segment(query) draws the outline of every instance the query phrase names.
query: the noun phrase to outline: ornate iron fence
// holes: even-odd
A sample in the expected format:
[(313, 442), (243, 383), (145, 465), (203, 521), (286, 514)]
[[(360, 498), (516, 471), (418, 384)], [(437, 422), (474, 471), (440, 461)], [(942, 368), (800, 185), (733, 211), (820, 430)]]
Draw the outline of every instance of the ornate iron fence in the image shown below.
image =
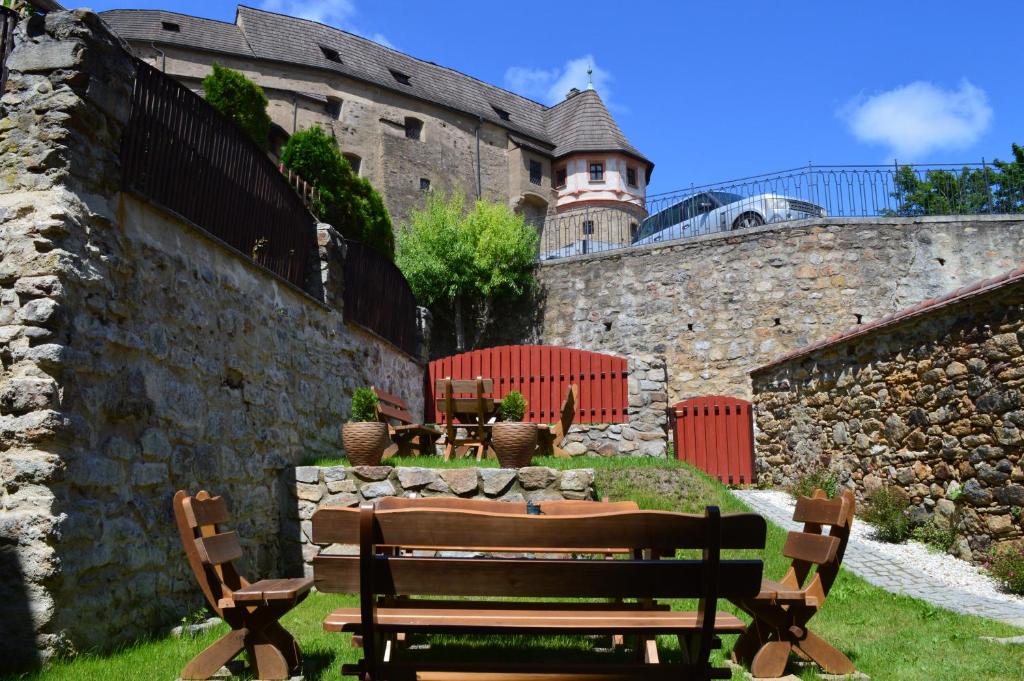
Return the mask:
[(266, 154), (234, 124), (192, 91), (142, 61), (137, 61), (130, 119), (121, 140), (122, 185), (186, 219), (298, 287), (305, 288), (307, 263), (316, 249), (315, 221), (300, 197)]
[(19, 19), (19, 15), (15, 10), (5, 7), (0, 7), (0, 97), (3, 94), (8, 76), (7, 62), (7, 58), (14, 48), (14, 31)]
[(540, 260), (545, 260), (678, 240), (764, 224), (823, 217), (879, 217), (1024, 213), (1024, 173), (1018, 168), (1005, 170), (1006, 164), (985, 162), (969, 164), (865, 166), (809, 166), (708, 185), (693, 185), (685, 189), (647, 196), (645, 206), (626, 206), (627, 210), (595, 207), (549, 216), (541, 231)]
[(416, 330), (416, 299), (405, 277), (394, 263), (373, 249), (359, 242), (346, 240), (346, 252), (344, 268), (344, 318), (367, 328), (409, 354), (415, 356), (417, 349)]

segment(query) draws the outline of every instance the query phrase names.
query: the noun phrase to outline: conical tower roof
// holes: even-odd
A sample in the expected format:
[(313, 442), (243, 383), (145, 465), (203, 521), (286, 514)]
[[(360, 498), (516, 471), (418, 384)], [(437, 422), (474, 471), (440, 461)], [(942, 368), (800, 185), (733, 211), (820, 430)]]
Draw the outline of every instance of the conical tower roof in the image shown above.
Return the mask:
[(648, 175), (653, 164), (630, 144), (615, 122), (596, 90), (588, 89), (571, 93), (566, 99), (545, 112), (549, 138), (556, 146), (552, 153), (556, 158), (579, 152), (612, 151), (622, 152), (643, 161), (648, 164)]

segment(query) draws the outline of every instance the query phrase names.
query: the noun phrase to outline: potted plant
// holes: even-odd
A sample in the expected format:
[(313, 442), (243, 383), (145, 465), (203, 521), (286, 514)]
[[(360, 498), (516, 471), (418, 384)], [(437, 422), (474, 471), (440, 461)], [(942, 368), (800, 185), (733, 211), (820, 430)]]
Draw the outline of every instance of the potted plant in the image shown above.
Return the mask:
[(521, 392), (513, 391), (503, 397), (499, 411), (500, 421), (493, 424), (491, 442), (500, 464), (504, 468), (518, 468), (530, 465), (531, 459), (536, 449), (538, 436), (536, 424), (521, 422), (526, 410), (527, 404)]
[(343, 445), (353, 466), (375, 466), (380, 464), (383, 453), (389, 442), (387, 424), (377, 421), (377, 408), (378, 398), (370, 388), (360, 387), (353, 392), (349, 422), (344, 424), (342, 428)]

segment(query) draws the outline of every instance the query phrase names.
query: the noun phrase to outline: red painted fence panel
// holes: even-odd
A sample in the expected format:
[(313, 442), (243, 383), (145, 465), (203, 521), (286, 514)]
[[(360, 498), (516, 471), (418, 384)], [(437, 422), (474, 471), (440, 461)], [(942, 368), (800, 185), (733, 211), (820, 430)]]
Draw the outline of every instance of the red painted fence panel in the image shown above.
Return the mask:
[(480, 376), (495, 380), (494, 397), (499, 398), (512, 391), (521, 391), (529, 404), (524, 420), (539, 423), (551, 423), (555, 421), (570, 384), (579, 385), (579, 398), (575, 423), (622, 423), (627, 421), (628, 399), (628, 371), (626, 359), (582, 350), (551, 346), (500, 346), (494, 348), (472, 351), (429, 362), (425, 421), (439, 423), (444, 417), (436, 409), (434, 389), (436, 381), (443, 378), (470, 379)]
[(743, 399), (726, 396), (701, 396), (682, 401), (672, 407), (674, 426), (673, 442), (677, 459), (688, 462), (724, 482), (730, 484), (750, 484), (753, 480), (753, 444), (751, 403)]

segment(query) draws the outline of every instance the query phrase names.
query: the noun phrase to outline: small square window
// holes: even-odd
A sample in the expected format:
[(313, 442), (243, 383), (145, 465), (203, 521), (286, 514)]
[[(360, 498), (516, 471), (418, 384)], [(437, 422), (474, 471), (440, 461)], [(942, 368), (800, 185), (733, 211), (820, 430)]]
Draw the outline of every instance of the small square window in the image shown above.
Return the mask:
[(349, 153), (345, 153), (343, 156), (349, 164), (352, 170), (355, 175), (359, 175), (361, 164), (361, 158), (357, 155)]
[(411, 85), (411, 79), (409, 75), (403, 73), (393, 69), (388, 69), (395, 80), (404, 85)]
[(589, 168), (589, 176), (591, 182), (604, 182), (604, 163), (590, 163)]
[(631, 241), (636, 240), (639, 232), (639, 227), (637, 223), (631, 221), (630, 226), (630, 233)]
[(337, 63), (343, 63), (337, 50), (323, 45), (319, 46), (324, 57), (328, 60)]
[(635, 167), (627, 167), (627, 184), (632, 187), (637, 187), (637, 171)]
[(405, 117), (405, 136), (410, 139), (418, 140), (421, 138), (423, 123), (421, 120), (411, 117)]
[(342, 111), (342, 100), (337, 98), (329, 97), (327, 101), (327, 113), (329, 117), (335, 120), (340, 120)]
[(585, 220), (583, 223), (583, 235), (594, 235), (594, 225), (593, 220)]
[(541, 162), (536, 160), (529, 160), (529, 166), (530, 182), (536, 185), (540, 185), (542, 180), (543, 171)]
[(171, 32), (180, 32), (180, 26), (178, 23), (166, 21), (161, 22), (163, 30)]
[(555, 188), (562, 188), (566, 186), (567, 178), (567, 171), (566, 167), (561, 167), (556, 170), (555, 175)]
[(430, 190), (431, 183), (428, 178), (420, 178), (420, 190), (425, 192)]

